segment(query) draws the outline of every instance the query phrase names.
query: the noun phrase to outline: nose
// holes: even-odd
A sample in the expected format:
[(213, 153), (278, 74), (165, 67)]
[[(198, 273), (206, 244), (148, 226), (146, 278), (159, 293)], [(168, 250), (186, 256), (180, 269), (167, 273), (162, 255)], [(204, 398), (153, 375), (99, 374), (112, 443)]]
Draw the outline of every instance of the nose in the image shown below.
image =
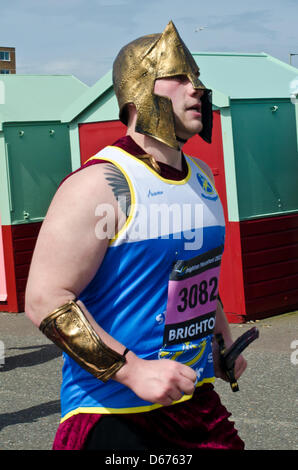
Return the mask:
[(199, 97), (201, 98), (204, 94), (205, 91), (202, 89), (197, 89), (196, 91)]
[(200, 89), (194, 88), (194, 87), (190, 80), (188, 80), (187, 87), (188, 85), (189, 93), (193, 96), (198, 96), (196, 97), (200, 98), (202, 97), (204, 93), (204, 89)]
[(192, 87), (193, 89), (193, 95), (195, 95), (199, 98), (201, 98), (203, 96), (204, 92), (204, 90), (202, 89), (196, 89)]

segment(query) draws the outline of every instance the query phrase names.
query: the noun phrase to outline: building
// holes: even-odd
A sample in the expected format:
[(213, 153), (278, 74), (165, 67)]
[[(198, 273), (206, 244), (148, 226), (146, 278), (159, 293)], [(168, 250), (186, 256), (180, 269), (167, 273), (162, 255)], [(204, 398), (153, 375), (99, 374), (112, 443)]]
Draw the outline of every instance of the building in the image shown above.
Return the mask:
[[(298, 310), (298, 195), (297, 188), (298, 166), (298, 105), (290, 97), (290, 84), (298, 75), (297, 69), (267, 54), (215, 53), (193, 53), (201, 71), (201, 78), (204, 84), (213, 90), (213, 138), (211, 146), (195, 135), (183, 148), (185, 153), (206, 161), (213, 171), (216, 187), (223, 204), (226, 222), (226, 242), (221, 274), (220, 293), (228, 319), (233, 324)], [(117, 101), (113, 89), (111, 71), (91, 87), (77, 83), (73, 78), (37, 77), (14, 75), (2, 76), (6, 102), (0, 105), (0, 207), (2, 242), (0, 237), (0, 311), (22, 312), (28, 270), (38, 232), (51, 198), (59, 182), (67, 172), (75, 170), (90, 157), (125, 133), (127, 128), (119, 121)]]
[[(201, 71), (202, 82), (213, 91), (213, 138), (210, 146), (197, 136), (190, 139), (183, 149), (186, 153), (205, 160), (213, 171), (216, 187), (223, 204), (226, 222), (226, 240), (220, 282), (220, 294), (229, 322), (236, 323), (258, 319), (298, 309), (298, 195), (297, 188), (298, 166), (298, 103), (294, 104), (290, 97), (290, 84), (298, 75), (297, 69), (265, 53), (193, 53)], [(125, 126), (119, 121), (117, 101), (112, 88), (112, 73), (110, 72), (83, 94), (62, 114), (61, 121), (69, 124), (72, 166), (74, 170), (105, 146), (127, 132)]]
[(1, 76), (0, 83), (2, 87), (4, 98), (0, 104), (0, 311), (21, 312), (24, 308), (24, 293), (32, 254), (38, 232), (51, 200), (61, 181), (71, 170), (71, 161), (68, 125), (60, 122), (60, 115), (81, 94), (89, 88), (73, 76), (44, 76), (9, 74)]
[(11, 47), (1, 47), (0, 45), (0, 74), (16, 74), (16, 67), (15, 52), (15, 48)]

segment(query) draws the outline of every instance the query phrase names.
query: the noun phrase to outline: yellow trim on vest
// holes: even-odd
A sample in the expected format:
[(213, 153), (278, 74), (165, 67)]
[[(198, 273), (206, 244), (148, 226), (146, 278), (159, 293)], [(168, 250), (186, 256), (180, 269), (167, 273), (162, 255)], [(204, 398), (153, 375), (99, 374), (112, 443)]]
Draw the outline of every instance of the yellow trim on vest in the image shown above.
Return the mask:
[[(105, 148), (111, 148), (116, 149), (120, 151), (126, 155), (132, 158), (136, 161), (141, 164), (145, 167), (153, 174), (159, 179), (164, 182), (170, 184), (178, 185), (182, 185), (186, 184), (189, 180), (191, 176), (191, 168), (187, 160), (186, 161), (188, 169), (188, 172), (186, 177), (182, 180), (173, 180), (164, 178), (161, 176), (154, 170), (141, 160), (122, 149), (118, 147), (112, 146), (108, 146)], [(105, 157), (101, 157), (103, 160), (107, 159)], [(96, 157), (96, 158), (100, 158), (100, 157)], [(90, 157), (93, 158), (95, 157)]]
[[(151, 405), (147, 405), (138, 407), (118, 408), (94, 407), (80, 407), (68, 413), (62, 418), (61, 417), (60, 423), (62, 423), (68, 419), (73, 416), (81, 413), (100, 414), (123, 414), (138, 413), (147, 412), (163, 407), (163, 405), (159, 404), (153, 404)], [(192, 395), (184, 395), (180, 400), (173, 402), (171, 406), (180, 403), (190, 400), (192, 397)], [(213, 383), (216, 378), (212, 377), (210, 378), (206, 378), (201, 381), (197, 383), (196, 387), (198, 387), (205, 383)]]

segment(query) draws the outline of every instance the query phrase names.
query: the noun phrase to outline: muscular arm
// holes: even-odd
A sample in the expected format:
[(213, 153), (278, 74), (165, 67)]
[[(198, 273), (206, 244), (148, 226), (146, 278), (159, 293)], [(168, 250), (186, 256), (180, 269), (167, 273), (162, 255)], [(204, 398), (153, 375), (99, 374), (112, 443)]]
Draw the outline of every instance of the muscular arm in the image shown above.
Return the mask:
[(98, 240), (96, 236), (96, 225), (100, 220), (95, 214), (97, 206), (109, 200), (116, 211), (118, 206), (114, 203), (111, 190), (104, 180), (104, 172), (97, 166), (87, 168), (67, 179), (59, 189), (54, 197), (41, 228), (34, 252), (29, 274), (26, 292), (26, 312), (30, 319), (38, 326), (43, 318), (50, 312), (67, 301), (75, 298), (92, 279), (101, 263), (108, 246), (108, 237)]
[[(40, 231), (33, 257), (27, 285), (25, 312), (37, 327), (54, 310), (68, 301), (76, 298), (92, 279), (99, 268), (107, 250), (110, 237), (125, 223), (126, 215), (117, 203), (120, 196), (125, 196), (125, 185), (117, 184), (116, 168), (108, 164), (90, 166), (73, 175), (63, 183), (54, 197)], [(145, 361), (137, 357), (132, 351), (126, 355), (127, 362), (112, 378), (131, 388), (137, 395), (146, 400), (167, 405), (178, 399), (184, 394), (193, 394), (196, 375), (192, 369), (182, 364), (168, 360)], [(121, 344), (100, 327), (81, 302), (79, 304), (86, 317), (102, 341), (112, 349), (121, 354), (127, 345)], [(97, 216), (99, 204), (108, 204), (111, 209), (104, 216), (104, 221)], [(106, 224), (108, 232), (106, 237), (96, 235), (97, 222), (101, 222), (101, 228)]]

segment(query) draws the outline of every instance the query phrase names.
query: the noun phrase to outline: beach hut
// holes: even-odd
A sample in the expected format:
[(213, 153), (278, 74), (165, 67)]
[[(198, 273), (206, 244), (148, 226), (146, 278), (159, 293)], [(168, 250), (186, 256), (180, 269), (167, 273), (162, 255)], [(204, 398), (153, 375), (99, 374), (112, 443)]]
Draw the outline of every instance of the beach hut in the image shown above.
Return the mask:
[[(220, 293), (229, 321), (239, 323), (283, 313), (298, 308), (298, 202), (297, 105), (290, 97), (290, 84), (298, 75), (297, 69), (265, 53), (194, 53), (193, 55), (201, 70), (201, 78), (204, 84), (213, 90), (213, 109), (214, 127), (212, 144), (208, 145), (195, 135), (184, 147), (183, 151), (206, 161), (212, 169), (218, 191), (224, 207), (226, 222), (226, 243), (220, 285)], [(125, 127), (118, 121), (118, 108), (112, 85), (112, 74), (110, 72), (76, 100), (62, 113), (61, 121), (69, 124), (72, 167), (73, 171), (102, 148), (125, 134)]]
[(0, 311), (21, 312), (24, 308), (24, 294), (32, 253), (40, 226), (48, 208), (50, 201), (63, 177), (71, 171), (71, 163), (68, 124), (60, 122), (60, 113), (88, 87), (73, 76), (42, 76), (2, 75), (0, 81), (0, 276)]

